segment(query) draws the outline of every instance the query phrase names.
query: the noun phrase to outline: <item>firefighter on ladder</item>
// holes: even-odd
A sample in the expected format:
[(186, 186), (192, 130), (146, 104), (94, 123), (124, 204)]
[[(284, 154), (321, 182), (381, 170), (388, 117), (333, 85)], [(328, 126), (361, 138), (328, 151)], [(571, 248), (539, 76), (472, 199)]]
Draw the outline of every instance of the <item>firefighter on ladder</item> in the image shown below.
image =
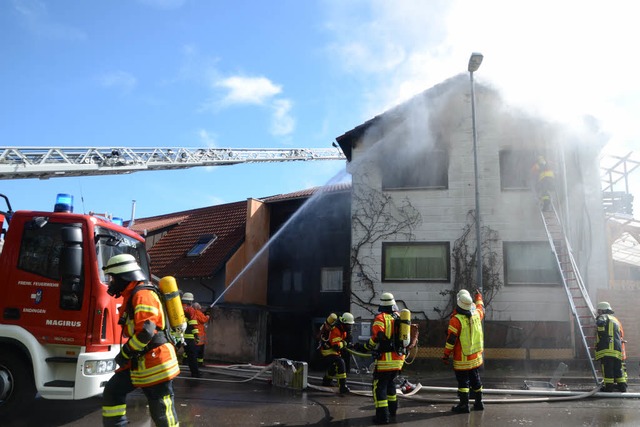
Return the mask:
[(399, 315), (393, 294), (385, 291), (381, 296), (378, 310), (371, 327), (371, 336), (368, 342), (363, 345), (365, 349), (372, 352), (375, 358), (375, 368), (373, 374), (373, 395), (376, 412), (374, 419), (374, 424), (389, 424), (391, 418), (395, 418), (398, 407), (398, 402), (396, 392), (395, 379), (403, 368), (405, 357), (404, 353), (394, 348), (396, 326), (395, 322), (399, 322)]
[(554, 188), (554, 181), (555, 179), (553, 171), (546, 160), (543, 156), (538, 156), (536, 161), (531, 169), (532, 176), (535, 181), (535, 190), (543, 210), (547, 211), (551, 210), (551, 193)]
[(602, 391), (607, 392), (617, 391), (622, 392), (627, 392), (627, 375), (624, 361), (626, 358), (624, 334), (621, 322), (614, 316), (614, 312), (608, 302), (604, 301), (597, 304), (597, 312), (596, 325), (597, 329), (595, 353), (596, 360), (600, 360), (604, 379), (603, 383)]
[(126, 395), (136, 388), (141, 388), (147, 399), (151, 416), (156, 426), (175, 426), (179, 425), (174, 403), (173, 380), (180, 372), (175, 350), (168, 336), (168, 321), (165, 317), (163, 305), (156, 293), (148, 287), (147, 280), (134, 257), (128, 253), (111, 257), (103, 269), (110, 279), (107, 293), (117, 298), (123, 296), (123, 305), (119, 308), (120, 320), (123, 335), (129, 338), (122, 346), (115, 360), (119, 367), (104, 388), (103, 397), (102, 414), (104, 426), (123, 426), (128, 424), (126, 413)]
[(346, 312), (340, 316), (330, 329), (326, 338), (321, 336), (321, 344), (320, 351), (327, 367), (322, 383), (323, 386), (331, 386), (333, 379), (337, 379), (339, 386), (339, 392), (342, 394), (348, 393), (350, 390), (346, 383), (347, 378), (346, 365), (345, 361), (343, 357), (342, 350), (348, 347), (353, 347), (350, 341), (351, 337), (351, 328), (354, 323), (354, 317), (350, 312)]
[(457, 304), (456, 311), (449, 320), (448, 333), (442, 359), (447, 366), (452, 352), (453, 354), (453, 367), (458, 384), (458, 390), (459, 404), (452, 407), (452, 411), (458, 413), (470, 413), (469, 403), (470, 391), (474, 398), (474, 410), (484, 410), (482, 399), (482, 384), (478, 370), (483, 363), (483, 351), (484, 341), (482, 323), (484, 316), (484, 305), (480, 292), (476, 291), (475, 296), (475, 301), (471, 298), (470, 293), (461, 291), (457, 295)]

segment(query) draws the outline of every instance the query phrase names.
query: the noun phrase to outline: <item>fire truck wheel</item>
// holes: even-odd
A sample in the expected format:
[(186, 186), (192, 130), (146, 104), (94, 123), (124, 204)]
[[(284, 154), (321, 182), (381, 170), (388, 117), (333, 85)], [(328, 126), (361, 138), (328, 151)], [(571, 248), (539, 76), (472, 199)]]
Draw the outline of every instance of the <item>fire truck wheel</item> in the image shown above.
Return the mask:
[(6, 350), (0, 350), (0, 420), (6, 417), (24, 410), (35, 398), (36, 392), (32, 373), (29, 365), (14, 353), (5, 353)]

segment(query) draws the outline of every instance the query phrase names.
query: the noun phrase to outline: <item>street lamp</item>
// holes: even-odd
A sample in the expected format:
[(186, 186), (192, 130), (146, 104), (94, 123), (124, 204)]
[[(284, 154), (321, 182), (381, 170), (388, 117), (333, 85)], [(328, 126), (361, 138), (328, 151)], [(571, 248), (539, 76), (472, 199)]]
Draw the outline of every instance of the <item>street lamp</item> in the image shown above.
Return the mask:
[(476, 262), (477, 272), (477, 286), (479, 291), (482, 292), (483, 285), (482, 274), (481, 234), (480, 223), (479, 191), (478, 178), (477, 134), (476, 129), (475, 97), (473, 73), (477, 71), (483, 60), (483, 54), (475, 52), (471, 54), (468, 65), (468, 69), (470, 76), (472, 119), (473, 149), (474, 163), (475, 197), (475, 209), (476, 213), (475, 218), (475, 222), (477, 245), (477, 258)]

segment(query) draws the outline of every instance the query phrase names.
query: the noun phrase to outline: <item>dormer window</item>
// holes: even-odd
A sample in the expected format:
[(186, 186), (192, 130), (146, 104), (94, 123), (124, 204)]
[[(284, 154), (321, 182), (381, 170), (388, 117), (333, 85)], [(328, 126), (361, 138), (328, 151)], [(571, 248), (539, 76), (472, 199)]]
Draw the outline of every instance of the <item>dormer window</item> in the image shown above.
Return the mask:
[(205, 252), (208, 247), (217, 239), (217, 235), (213, 234), (201, 235), (198, 240), (194, 246), (188, 251), (187, 256), (189, 257), (194, 256), (198, 256)]

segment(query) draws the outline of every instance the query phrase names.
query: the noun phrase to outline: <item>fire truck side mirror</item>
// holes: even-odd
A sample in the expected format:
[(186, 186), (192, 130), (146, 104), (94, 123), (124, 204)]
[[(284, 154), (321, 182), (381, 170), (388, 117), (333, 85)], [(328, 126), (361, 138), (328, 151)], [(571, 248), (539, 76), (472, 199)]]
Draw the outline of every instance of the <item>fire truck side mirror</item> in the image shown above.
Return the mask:
[(70, 226), (61, 228), (61, 236), (63, 244), (60, 255), (59, 272), (61, 283), (60, 292), (60, 307), (64, 309), (77, 310), (81, 309), (84, 284), (83, 271), (83, 244), (82, 228), (74, 226)]

